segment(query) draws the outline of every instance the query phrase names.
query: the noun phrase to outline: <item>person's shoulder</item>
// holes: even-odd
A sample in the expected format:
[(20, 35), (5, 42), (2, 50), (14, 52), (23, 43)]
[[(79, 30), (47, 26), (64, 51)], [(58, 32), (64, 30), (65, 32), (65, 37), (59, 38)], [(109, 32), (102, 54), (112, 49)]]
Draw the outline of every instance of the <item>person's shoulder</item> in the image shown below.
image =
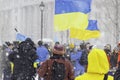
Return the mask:
[(63, 60), (65, 64), (69, 65), (73, 65), (72, 64), (70, 60), (65, 58), (64, 60)]
[(77, 54), (82, 54), (82, 51), (77, 51)]
[(108, 79), (109, 80), (114, 80), (113, 76), (110, 76), (109, 74)]
[(65, 58), (64, 60), (67, 62), (70, 62), (71, 63), (69, 59)]
[(19, 53), (18, 51), (13, 51), (9, 54), (11, 55), (15, 55)]

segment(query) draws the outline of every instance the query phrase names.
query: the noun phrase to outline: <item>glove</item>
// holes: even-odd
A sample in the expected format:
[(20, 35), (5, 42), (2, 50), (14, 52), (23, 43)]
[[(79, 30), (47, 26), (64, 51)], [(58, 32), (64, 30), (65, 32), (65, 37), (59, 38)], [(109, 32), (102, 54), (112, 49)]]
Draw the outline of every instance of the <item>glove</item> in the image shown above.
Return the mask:
[(34, 68), (38, 68), (39, 62), (34, 62), (33, 66)]
[(13, 74), (14, 64), (13, 62), (12, 62), (10, 62), (11, 67), (11, 71)]

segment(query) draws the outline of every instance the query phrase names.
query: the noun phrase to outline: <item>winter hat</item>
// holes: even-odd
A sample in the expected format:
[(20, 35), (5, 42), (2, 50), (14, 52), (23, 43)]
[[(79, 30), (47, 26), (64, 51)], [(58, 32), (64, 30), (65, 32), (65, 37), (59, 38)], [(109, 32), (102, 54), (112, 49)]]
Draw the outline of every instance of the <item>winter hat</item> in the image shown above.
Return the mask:
[(54, 46), (53, 51), (52, 49), (53, 54), (57, 54), (62, 55), (65, 53), (65, 49), (63, 45), (58, 44)]
[(9, 42), (5, 42), (5, 43), (7, 46), (11, 46), (13, 44)]
[(26, 38), (25, 42), (27, 42), (31, 45), (34, 45), (34, 43), (31, 38)]

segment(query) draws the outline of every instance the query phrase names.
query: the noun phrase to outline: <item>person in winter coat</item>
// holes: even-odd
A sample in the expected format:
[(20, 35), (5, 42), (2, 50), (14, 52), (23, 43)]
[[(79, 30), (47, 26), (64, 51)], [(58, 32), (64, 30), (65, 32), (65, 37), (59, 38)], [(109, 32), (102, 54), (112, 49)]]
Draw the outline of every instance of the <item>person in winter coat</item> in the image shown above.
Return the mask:
[(117, 64), (118, 56), (118, 52), (117, 48), (114, 48), (110, 58), (111, 69), (117, 68)]
[(73, 63), (75, 74), (73, 75), (77, 76), (83, 74), (85, 72), (85, 68), (84, 65), (81, 65), (80, 62), (79, 62), (82, 55), (82, 51), (74, 51), (72, 52), (71, 53), (70, 58), (72, 63)]
[(120, 41), (117, 46), (118, 50), (118, 56), (117, 63), (117, 67), (118, 67), (120, 60)]
[(90, 52), (88, 56), (88, 63), (87, 72), (82, 75), (79, 76), (74, 79), (77, 80), (113, 80), (113, 77), (109, 75), (107, 75), (107, 74), (109, 70), (109, 63), (105, 52), (103, 52), (105, 51), (100, 49), (94, 48), (90, 51)]
[[(58, 44), (56, 45), (55, 45), (52, 51), (53, 52), (53, 56), (51, 57), (50, 58), (50, 59), (44, 62), (43, 63), (38, 70), (38, 73), (40, 77), (44, 77), (45, 80), (60, 80), (58, 79), (52, 79), (57, 77), (52, 77), (56, 75), (55, 74), (60, 73), (63, 71), (63, 70), (58, 71), (57, 73), (53, 74), (52, 70), (53, 71), (54, 68), (55, 70), (55, 67), (53, 67), (54, 62), (61, 63), (59, 64), (64, 64), (64, 72), (65, 71), (62, 75), (58, 75), (60, 78), (63, 74), (64, 78), (65, 79), (59, 79), (62, 80), (74, 80), (74, 72), (73, 67), (70, 61), (63, 56), (65, 53), (65, 49), (63, 45)], [(61, 68), (60, 66), (59, 68)]]
[(104, 45), (104, 50), (107, 56), (109, 63), (109, 68), (111, 66), (110, 62), (111, 50), (110, 46), (106, 45), (105, 47)]
[(14, 51), (13, 50), (13, 54), (12, 52), (8, 57), (11, 62), (13, 62), (14, 65), (13, 72), (11, 80), (32, 80), (35, 78), (33, 78), (35, 74), (35, 72), (36, 72), (34, 67), (33, 66), (34, 61), (38, 58), (37, 57), (36, 51), (34, 47), (35, 46), (31, 44), (31, 41), (26, 41), (28, 40), (21, 42), (19, 45), (18, 52)]
[[(47, 60), (49, 55), (51, 54), (49, 52), (45, 45), (44, 46), (42, 41), (38, 41), (38, 46), (36, 51), (38, 56), (38, 59), (36, 60), (34, 65), (38, 66), (35, 68), (39, 68), (43, 62)], [(39, 76), (39, 80), (43, 80), (44, 79)]]
[(4, 68), (3, 72), (4, 76), (3, 75), (3, 80), (11, 80), (11, 71), (12, 73), (11, 68), (11, 64), (9, 63), (11, 63), (8, 58), (8, 56), (13, 52), (12, 48), (13, 50), (13, 44), (9, 42), (5, 42), (6, 44), (6, 49), (4, 45), (4, 48), (2, 57), (3, 61), (2, 59), (3, 64), (1, 65), (5, 66), (2, 68)]
[[(37, 51), (38, 59), (35, 61), (38, 62), (41, 64), (48, 59), (49, 53), (49, 52), (45, 46), (44, 46), (42, 41), (38, 41), (38, 45), (39, 45), (37, 48), (36, 53)], [(40, 65), (39, 64), (39, 66), (40, 66)]]

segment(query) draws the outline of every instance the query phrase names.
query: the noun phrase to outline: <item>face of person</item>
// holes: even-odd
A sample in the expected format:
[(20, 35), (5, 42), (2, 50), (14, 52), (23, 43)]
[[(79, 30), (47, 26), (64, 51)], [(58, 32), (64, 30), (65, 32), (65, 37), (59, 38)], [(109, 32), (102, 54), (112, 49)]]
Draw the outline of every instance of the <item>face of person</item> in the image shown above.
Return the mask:
[(89, 51), (90, 44), (87, 44), (86, 47)]
[(115, 53), (118, 53), (118, 50), (115, 50)]
[(119, 49), (120, 48), (120, 44), (118, 44)]
[(13, 47), (13, 45), (10, 45), (9, 48), (12, 49)]

